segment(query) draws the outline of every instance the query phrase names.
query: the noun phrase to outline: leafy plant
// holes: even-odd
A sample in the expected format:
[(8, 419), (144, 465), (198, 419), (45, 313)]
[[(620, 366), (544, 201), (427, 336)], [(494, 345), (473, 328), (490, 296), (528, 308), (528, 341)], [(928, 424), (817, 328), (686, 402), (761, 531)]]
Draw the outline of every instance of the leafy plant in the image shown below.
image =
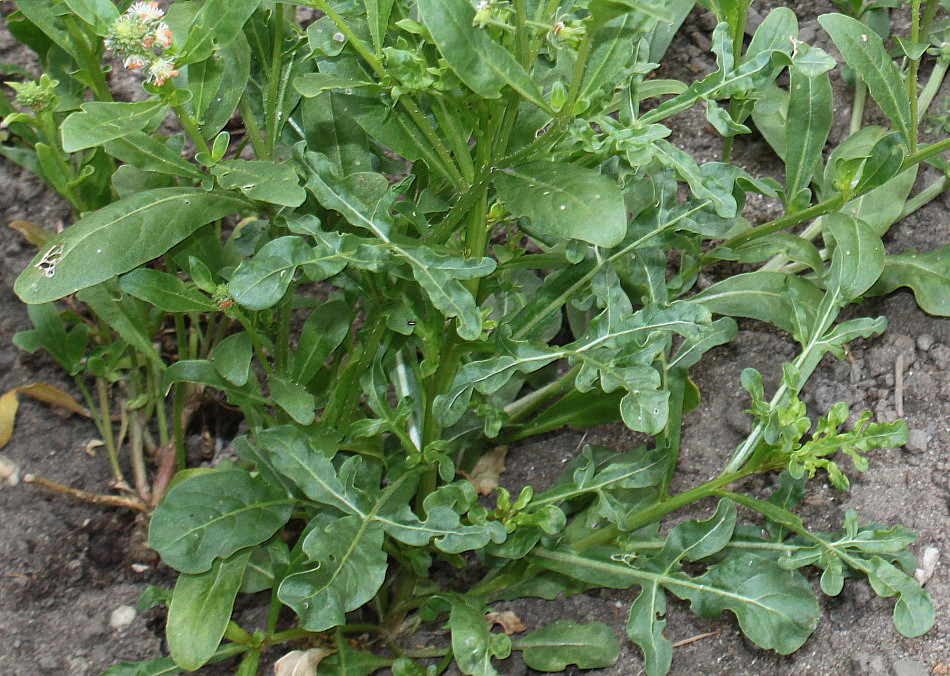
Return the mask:
[[(862, 471), (868, 451), (905, 442), (906, 425), (859, 419), (848, 431), (843, 403), (813, 424), (797, 395), (826, 353), (841, 357), (849, 341), (884, 331), (884, 318), (838, 319), (844, 306), (909, 284), (926, 310), (946, 316), (947, 250), (887, 256), (880, 240), (891, 224), (947, 187), (944, 179), (908, 200), (920, 163), (941, 167), (950, 139), (919, 142), (916, 73), (929, 41), (937, 3), (911, 2), (913, 34), (902, 41), (904, 72), (864, 21), (882, 14), (885, 3), (848, 5), (819, 21), (893, 128), (862, 127), (826, 154), (832, 119), (831, 54), (798, 41), (797, 17), (786, 8), (772, 10), (744, 45), (746, 0), (707, 2), (720, 21), (711, 38), (717, 70), (693, 84), (651, 77), (693, 2), (594, 0), (580, 3), (460, 0), (175, 2), (166, 16), (154, 4), (20, 0), (9, 30), (39, 55), (47, 76), (15, 87), (23, 112), (6, 102), (6, 125), (19, 141), (1, 152), (39, 174), (72, 204), (78, 219), (60, 234), (41, 237), (39, 253), (15, 284), (37, 327), (15, 339), (25, 349), (46, 349), (73, 375), (99, 420), (117, 481), (123, 472), (109, 412), (110, 390), (123, 390), (137, 496), (151, 515), (149, 542), (180, 575), (174, 590), (149, 590), (150, 600), (168, 603), (168, 658), (114, 666), (108, 674), (170, 674), (243, 653), (239, 674), (255, 674), (261, 652), (301, 638), (324, 638), (325, 652), (293, 654), (324, 673), (440, 674), (453, 659), (464, 674), (495, 674), (492, 662), (517, 650), (535, 670), (608, 667), (618, 656), (617, 637), (604, 625), (559, 621), (518, 638), (491, 631), (485, 615), (497, 600), (638, 586), (625, 632), (642, 650), (648, 674), (667, 673), (673, 648), (664, 634), (667, 593), (688, 601), (701, 617), (732, 611), (750, 641), (786, 655), (803, 645), (818, 623), (818, 605), (800, 567), (818, 566), (824, 594), (838, 594), (846, 577), (865, 576), (879, 596), (896, 596), (895, 625), (907, 637), (928, 632), (935, 616), (928, 597), (910, 576), (909, 532), (847, 518), (840, 533), (812, 533), (792, 511), (807, 479), (822, 471), (840, 489), (849, 481), (833, 456), (840, 450)], [(699, 401), (688, 370), (737, 333), (736, 316), (769, 322), (790, 334), (800, 349), (769, 399), (759, 373), (743, 373), (754, 427), (716, 478), (672, 494), (683, 418)], [(585, 447), (550, 488), (496, 489), (490, 505), (465, 477), (503, 445), (556, 429), (619, 420), (652, 441), (632, 450)], [(248, 430), (233, 442), (239, 459), (187, 470), (183, 434), (198, 405), (210, 398), (240, 410)], [(697, 105), (725, 139), (723, 161), (700, 164), (671, 141), (667, 119)], [(732, 137), (750, 132), (750, 120), (785, 162), (785, 182), (756, 178), (728, 161)], [(115, 63), (146, 72), (145, 100), (114, 102), (101, 63), (107, 46)], [(236, 595), (270, 590), (272, 601), (266, 627), (242, 628), (230, 620)], [(446, 622), (451, 642), (430, 651), (400, 647), (420, 622)], [(663, 516), (710, 496), (720, 499), (714, 515), (659, 533)], [(748, 192), (783, 200), (784, 215), (754, 226), (742, 216)], [(767, 500), (735, 491), (744, 477), (782, 470), (779, 487)], [(432, 573), (470, 566), (481, 579), (466, 590), (436, 584)], [(697, 275), (723, 261), (738, 261), (745, 270), (698, 291)], [(737, 504), (761, 515), (767, 532), (737, 523)], [(357, 649), (345, 637), (371, 633), (373, 652)], [(158, 456), (158, 479), (149, 486), (146, 450)], [(296, 613), (296, 627), (278, 627), (284, 605)], [(299, 5), (318, 10), (305, 23), (296, 20)], [(85, 390), (88, 377), (96, 377), (97, 401)]]

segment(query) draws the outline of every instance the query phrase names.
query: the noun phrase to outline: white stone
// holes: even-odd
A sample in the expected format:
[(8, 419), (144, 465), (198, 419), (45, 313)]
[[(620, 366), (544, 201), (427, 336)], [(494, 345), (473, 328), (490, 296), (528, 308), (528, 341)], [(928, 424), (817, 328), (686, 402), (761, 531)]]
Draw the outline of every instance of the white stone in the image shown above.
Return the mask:
[(131, 625), (137, 615), (137, 611), (134, 607), (127, 605), (121, 605), (114, 610), (111, 614), (109, 622), (110, 626), (116, 630), (121, 630)]

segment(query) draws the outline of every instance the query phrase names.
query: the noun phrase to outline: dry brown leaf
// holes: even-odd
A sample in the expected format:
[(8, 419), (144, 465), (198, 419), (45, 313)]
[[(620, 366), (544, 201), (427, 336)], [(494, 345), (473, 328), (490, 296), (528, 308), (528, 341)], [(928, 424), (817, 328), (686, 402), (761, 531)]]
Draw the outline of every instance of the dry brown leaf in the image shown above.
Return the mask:
[(274, 665), (274, 676), (314, 676), (317, 672), (317, 667), (320, 661), (335, 651), (317, 648), (304, 651), (300, 650), (291, 651), (279, 659)]
[(501, 612), (491, 612), (486, 614), (485, 619), (489, 624), (489, 629), (495, 625), (501, 626), (505, 634), (509, 635), (526, 631), (526, 628), (521, 621), (519, 617), (510, 611), (503, 611)]
[(486, 453), (477, 461), (470, 474), (465, 475), (479, 495), (489, 495), (498, 485), (500, 476), (505, 470), (505, 460), (508, 448), (507, 446), (499, 446)]
[(35, 246), (40, 247), (44, 246), (56, 233), (36, 223), (23, 220), (14, 220), (8, 224), (8, 227), (21, 233), (26, 241)]
[(90, 412), (70, 395), (57, 387), (44, 383), (35, 383), (15, 388), (0, 396), (0, 449), (8, 442), (13, 433), (15, 418), (19, 403), (19, 393), (35, 399), (67, 410), (85, 417), (91, 417)]
[(16, 412), (18, 408), (18, 399), (16, 389), (7, 392), (0, 397), (0, 448), (2, 448), (9, 440), (12, 435)]
[(950, 666), (946, 663), (940, 663), (935, 665), (931, 673), (940, 676), (947, 676), (950, 672)]
[(22, 386), (15, 389), (18, 393), (23, 394), (35, 399), (64, 409), (87, 418), (92, 418), (89, 410), (81, 404), (70, 395), (64, 391), (54, 386), (44, 383), (35, 383), (30, 385)]

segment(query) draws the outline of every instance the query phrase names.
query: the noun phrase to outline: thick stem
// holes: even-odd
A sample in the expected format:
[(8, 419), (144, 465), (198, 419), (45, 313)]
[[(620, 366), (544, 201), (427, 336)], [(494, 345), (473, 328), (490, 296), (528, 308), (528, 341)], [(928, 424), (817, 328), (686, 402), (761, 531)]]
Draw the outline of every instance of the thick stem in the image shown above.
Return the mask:
[(62, 18), (73, 45), (80, 53), (82, 64), (87, 72), (91, 81), (90, 86), (96, 98), (101, 101), (112, 101), (113, 99), (104, 75), (100, 61), (95, 52), (72, 15), (66, 13)]
[(867, 86), (863, 79), (856, 73), (855, 78), (854, 102), (851, 113), (849, 129), (849, 137), (858, 132), (862, 127), (867, 95)]
[(673, 496), (668, 499), (636, 513), (628, 520), (623, 531), (612, 525), (606, 526), (582, 539), (571, 543), (572, 548), (579, 551), (610, 541), (624, 532), (631, 532), (656, 521), (665, 515), (692, 503), (713, 495), (720, 489), (749, 475), (749, 472), (725, 473), (710, 481), (694, 488)]

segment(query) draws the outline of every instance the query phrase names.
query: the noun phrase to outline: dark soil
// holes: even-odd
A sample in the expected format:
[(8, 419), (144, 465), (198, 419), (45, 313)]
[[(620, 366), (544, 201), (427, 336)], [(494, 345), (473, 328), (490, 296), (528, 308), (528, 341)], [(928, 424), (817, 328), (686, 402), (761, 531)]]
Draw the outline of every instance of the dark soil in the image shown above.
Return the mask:
[[(895, 420), (900, 396), (912, 439), (906, 448), (877, 452), (866, 474), (851, 473), (852, 491), (835, 491), (816, 479), (798, 513), (815, 530), (836, 530), (848, 509), (856, 509), (861, 520), (904, 525), (919, 534), (913, 550), (920, 556), (927, 547), (939, 548), (942, 559), (927, 586), (937, 608), (937, 624), (926, 636), (907, 640), (891, 624), (892, 600), (878, 599), (862, 580), (850, 580), (839, 597), (822, 599), (824, 613), (818, 630), (796, 655), (784, 657), (759, 649), (743, 638), (732, 615), (715, 620), (696, 620), (684, 604), (671, 598), (667, 634), (674, 642), (711, 634), (675, 649), (672, 674), (702, 674), (886, 674), (912, 676), (944, 672), (950, 658), (950, 462), (950, 322), (921, 313), (908, 291), (861, 304), (859, 314), (888, 316), (890, 328), (884, 336), (853, 345), (848, 361), (823, 363), (810, 383), (805, 396), (816, 416), (841, 399), (855, 410), (871, 409), (878, 420)], [(85, 504), (23, 484), (0, 486), (0, 674), (11, 676), (42, 674), (85, 676), (97, 674), (118, 661), (143, 659), (163, 655), (161, 610), (141, 611), (127, 626), (116, 628), (109, 621), (120, 607), (132, 606), (148, 584), (171, 585), (173, 578), (143, 543), (143, 525), (127, 512)], [(780, 362), (795, 356), (790, 338), (749, 321), (733, 344), (716, 349), (694, 375), (705, 399), (686, 424), (676, 490), (716, 476), (747, 428), (747, 399), (739, 384), (740, 370), (753, 365), (775, 381)], [(108, 492), (109, 469), (103, 454), (90, 458), (83, 449), (98, 434), (91, 421), (58, 416), (46, 406), (23, 399), (13, 439), (0, 454), (21, 470), (89, 491)], [(0, 392), (33, 382), (48, 382), (79, 395), (49, 358), (22, 353), (9, 343), (13, 333), (30, 327), (25, 309), (12, 292), (13, 281), (34, 253), (17, 232), (0, 227)], [(512, 489), (529, 479), (538, 486), (550, 481), (584, 443), (631, 448), (638, 440), (621, 425), (587, 431), (568, 431), (512, 449), (504, 480)], [(501, 605), (516, 612), (530, 629), (558, 618), (604, 621), (622, 637), (626, 614), (636, 592), (607, 590), (553, 602), (521, 601)], [(9, 163), (0, 161), (0, 208), (3, 224), (22, 218), (55, 227), (67, 220), (69, 211), (31, 175)], [(933, 249), (950, 240), (945, 201), (940, 199), (894, 226), (885, 244), (890, 252)], [(691, 15), (663, 67), (667, 76), (693, 78), (714, 67), (707, 49), (711, 17), (698, 10)], [(674, 141), (701, 159), (716, 159), (721, 145), (697, 110), (676, 121)], [(814, 18), (833, 9), (829, 1), (761, 2), (754, 5), (763, 16), (776, 3), (794, 6), (808, 38), (829, 49)], [(780, 167), (763, 142), (738, 137), (735, 158), (754, 174), (775, 175)], [(601, 674), (628, 675), (643, 673), (638, 649), (624, 639), (620, 662)], [(0, 29), (0, 60), (32, 67), (28, 54)], [(758, 223), (776, 215), (777, 205), (764, 200), (749, 203), (745, 216)], [(260, 621), (261, 608), (252, 599), (238, 611), (248, 626)], [(503, 674), (532, 674), (514, 657), (499, 667)], [(205, 668), (201, 674), (233, 673), (233, 663)], [(744, 488), (754, 491), (767, 489), (770, 479), (760, 479)], [(839, 108), (850, 98), (838, 87)], [(708, 513), (710, 505), (698, 505), (696, 515)], [(837, 116), (846, 120), (849, 110), (838, 109)]]

